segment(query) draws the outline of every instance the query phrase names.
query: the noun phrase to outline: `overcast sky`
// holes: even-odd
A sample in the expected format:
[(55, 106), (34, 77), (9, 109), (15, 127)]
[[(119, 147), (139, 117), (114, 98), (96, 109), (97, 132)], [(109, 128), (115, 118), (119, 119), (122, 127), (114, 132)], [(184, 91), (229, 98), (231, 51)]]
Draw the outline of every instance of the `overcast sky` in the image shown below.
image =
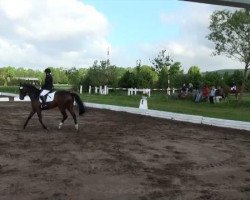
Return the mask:
[(50, 66), (67, 68), (76, 67), (87, 67), (92, 66), (94, 60), (105, 60), (107, 57), (107, 51), (109, 48), (109, 58), (114, 65), (126, 67), (135, 67), (136, 60), (140, 59), (142, 64), (146, 64), (151, 65), (150, 60), (156, 57), (159, 52), (164, 49), (168, 51), (175, 61), (180, 61), (185, 71), (192, 65), (196, 65), (200, 67), (202, 71), (210, 71), (218, 69), (234, 68), (243, 68), (242, 64), (223, 56), (211, 56), (214, 45), (204, 37), (209, 33), (208, 27), (210, 16), (214, 10), (233, 9), (228, 7), (186, 2), (174, 0), (0, 0), (0, 67), (9, 66), (20, 67), (24, 67), (36, 69), (43, 69)]

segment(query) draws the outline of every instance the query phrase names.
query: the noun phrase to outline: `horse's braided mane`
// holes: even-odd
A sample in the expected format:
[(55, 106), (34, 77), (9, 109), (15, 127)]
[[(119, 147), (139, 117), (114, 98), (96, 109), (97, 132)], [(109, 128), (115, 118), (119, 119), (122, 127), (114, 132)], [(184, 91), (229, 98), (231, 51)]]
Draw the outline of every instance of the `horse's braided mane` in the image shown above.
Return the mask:
[(23, 86), (28, 88), (29, 90), (36, 91), (41, 91), (33, 85), (28, 83), (25, 83), (21, 85), (23, 85)]

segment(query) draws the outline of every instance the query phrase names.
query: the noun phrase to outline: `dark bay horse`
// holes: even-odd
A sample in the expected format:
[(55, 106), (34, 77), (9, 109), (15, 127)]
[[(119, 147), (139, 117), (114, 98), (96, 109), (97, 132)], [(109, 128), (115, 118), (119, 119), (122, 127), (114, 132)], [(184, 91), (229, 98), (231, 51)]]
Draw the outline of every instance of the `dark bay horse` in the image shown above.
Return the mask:
[[(79, 115), (82, 115), (85, 111), (85, 107), (79, 96), (77, 94), (69, 92), (70, 91), (56, 91), (54, 96), (54, 100), (50, 102), (46, 103), (49, 105), (46, 108), (46, 110), (58, 107), (62, 114), (63, 118), (60, 123), (58, 127), (60, 130), (67, 117), (68, 117), (66, 111), (67, 109), (69, 111), (72, 116), (74, 120), (76, 130), (78, 130), (78, 125), (76, 115), (73, 108), (75, 100), (77, 104), (79, 109)], [(32, 109), (23, 127), (25, 130), (25, 128), (29, 121), (36, 112), (37, 114), (40, 122), (44, 129), (47, 129), (42, 120), (42, 118), (41, 111), (45, 109), (41, 109), (41, 104), (39, 100), (39, 98), (41, 90), (38, 89), (34, 86), (30, 84), (20, 84), (20, 85), (19, 97), (22, 101), (27, 94), (30, 97), (31, 101), (31, 105)]]

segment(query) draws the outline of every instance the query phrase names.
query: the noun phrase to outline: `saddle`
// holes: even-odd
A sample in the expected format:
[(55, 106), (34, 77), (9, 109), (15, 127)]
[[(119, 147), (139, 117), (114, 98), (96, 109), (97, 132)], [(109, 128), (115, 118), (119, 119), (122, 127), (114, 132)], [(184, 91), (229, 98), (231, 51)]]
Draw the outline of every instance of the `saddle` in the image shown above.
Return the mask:
[[(51, 92), (47, 93), (49, 94), (44, 95), (45, 101), (46, 103), (50, 102), (54, 100), (55, 91)], [(39, 100), (41, 104), (42, 102), (41, 98), (40, 97)]]

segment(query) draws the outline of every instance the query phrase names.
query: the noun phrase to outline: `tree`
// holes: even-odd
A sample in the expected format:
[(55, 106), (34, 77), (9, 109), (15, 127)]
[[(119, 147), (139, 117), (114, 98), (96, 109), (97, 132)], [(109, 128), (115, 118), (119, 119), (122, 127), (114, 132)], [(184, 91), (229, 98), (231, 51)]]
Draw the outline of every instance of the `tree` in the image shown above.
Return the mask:
[(136, 87), (136, 77), (135, 73), (128, 71), (126, 71), (120, 79), (119, 82), (119, 86), (125, 88), (132, 88)]
[(171, 55), (167, 55), (166, 50), (161, 50), (163, 51), (160, 51), (156, 58), (155, 57), (152, 61), (151, 59), (151, 62), (153, 65), (156, 71), (157, 72), (159, 73), (162, 69), (167, 68), (171, 65), (173, 61), (171, 57), (169, 56)]
[[(216, 11), (212, 14), (209, 29), (212, 32), (206, 37), (215, 43), (215, 48), (214, 55), (218, 55), (223, 54), (230, 58), (234, 58), (243, 63), (244, 63), (244, 70), (241, 90), (244, 91), (247, 79), (247, 72), (249, 68), (250, 62), (250, 12), (249, 8), (244, 10), (236, 10), (235, 12), (231, 12), (226, 10), (220, 11)], [(242, 97), (240, 95), (240, 100)]]
[(200, 85), (201, 83), (202, 75), (201, 77), (200, 68), (197, 66), (191, 66), (188, 71), (188, 82), (192, 83), (194, 87), (194, 88), (198, 88), (202, 85)]
[(144, 65), (139, 68), (139, 70), (136, 66), (136, 74), (135, 72), (137, 81), (137, 87), (142, 88), (152, 88), (155, 81), (156, 83), (157, 79), (157, 75), (155, 71), (149, 66), (145, 65)]
[(67, 75), (66, 74), (66, 69), (65, 71), (62, 67), (58, 68), (52, 68), (51, 66), (52, 76), (53, 74), (53, 79), (54, 83), (63, 84), (67, 84), (69, 82), (68, 79)]
[(162, 88), (166, 88), (170, 86), (168, 85), (169, 79), (169, 68), (171, 65), (173, 61), (169, 54), (167, 54), (166, 50), (161, 50), (163, 51), (160, 51), (156, 58), (155, 58), (150, 62), (152, 63), (155, 70), (158, 74), (159, 78), (158, 81), (158, 85)]
[(240, 70), (235, 70), (231, 76), (231, 82), (229, 83), (235, 82), (237, 86), (238, 85), (242, 85), (243, 76), (243, 72)]
[(182, 86), (183, 82), (183, 78), (182, 80), (183, 74), (183, 70), (181, 69), (182, 67), (180, 62), (176, 62), (172, 64), (169, 69), (168, 72), (170, 82), (168, 83), (171, 84), (167, 87), (174, 87), (178, 88)]
[(2, 68), (1, 76), (3, 77), (4, 81), (4, 85), (7, 86), (10, 81), (14, 76), (15, 78), (15, 68), (10, 66)]
[(84, 68), (77, 69), (74, 67), (66, 71), (66, 73), (69, 83), (73, 85), (74, 87), (78, 88), (80, 84), (80, 82), (81, 84), (83, 80), (85, 75), (87, 72), (88, 71)]
[(97, 87), (101, 86), (106, 85), (110, 87), (116, 87), (118, 84), (118, 71), (116, 66), (114, 65), (110, 65), (110, 64), (109, 60), (105, 61), (100, 61), (100, 64), (98, 64), (98, 61), (95, 61), (92, 67), (89, 68), (82, 82), (83, 86), (84, 85), (85, 90), (89, 85), (93, 86), (97, 86)]
[(212, 86), (220, 86), (224, 83), (221, 82), (223, 82), (222, 79), (222, 75), (221, 75), (217, 72), (206, 72), (204, 75), (203, 79), (204, 83), (205, 84), (211, 87)]

